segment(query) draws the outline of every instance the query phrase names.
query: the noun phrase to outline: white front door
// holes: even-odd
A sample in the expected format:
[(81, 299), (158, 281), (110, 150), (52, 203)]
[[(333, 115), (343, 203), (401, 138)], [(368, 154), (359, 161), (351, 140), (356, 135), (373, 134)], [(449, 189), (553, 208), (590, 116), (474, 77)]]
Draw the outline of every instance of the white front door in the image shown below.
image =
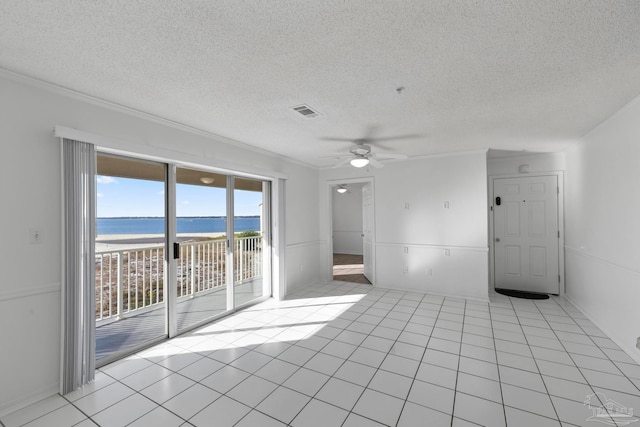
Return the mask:
[(558, 294), (560, 281), (559, 270), (558, 184), (557, 176), (542, 176), (538, 177), (501, 178), (493, 180), (494, 246), (495, 288), (501, 288), (544, 293)]
[(372, 188), (372, 183), (367, 183), (362, 188), (362, 202), (363, 224), (363, 262), (364, 276), (374, 285), (373, 235), (374, 221), (373, 209), (374, 211)]

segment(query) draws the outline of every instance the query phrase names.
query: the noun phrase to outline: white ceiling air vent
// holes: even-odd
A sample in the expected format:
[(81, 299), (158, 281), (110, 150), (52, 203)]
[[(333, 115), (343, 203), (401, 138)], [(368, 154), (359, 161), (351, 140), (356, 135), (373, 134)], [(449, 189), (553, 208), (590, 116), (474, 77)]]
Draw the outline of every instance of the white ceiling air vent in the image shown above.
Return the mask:
[(303, 116), (307, 118), (314, 118), (320, 116), (318, 112), (314, 110), (310, 107), (306, 105), (299, 105), (301, 106), (292, 107), (293, 110), (297, 112)]

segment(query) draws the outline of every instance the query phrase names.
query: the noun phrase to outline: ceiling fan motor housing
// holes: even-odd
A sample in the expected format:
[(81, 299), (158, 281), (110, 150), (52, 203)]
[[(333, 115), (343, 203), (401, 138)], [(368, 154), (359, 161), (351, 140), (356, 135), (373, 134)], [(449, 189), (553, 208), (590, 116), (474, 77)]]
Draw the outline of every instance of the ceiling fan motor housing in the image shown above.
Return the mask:
[(350, 152), (355, 155), (365, 156), (371, 153), (371, 147), (368, 145), (362, 144), (358, 144), (356, 145), (355, 145), (350, 148)]

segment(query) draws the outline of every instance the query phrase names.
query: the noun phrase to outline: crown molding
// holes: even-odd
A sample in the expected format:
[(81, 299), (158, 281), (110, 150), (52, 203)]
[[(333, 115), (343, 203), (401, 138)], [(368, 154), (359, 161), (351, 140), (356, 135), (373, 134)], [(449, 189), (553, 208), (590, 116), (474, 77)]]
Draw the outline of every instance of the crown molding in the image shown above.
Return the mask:
[(317, 166), (249, 144), (216, 134), (212, 132), (181, 123), (118, 103), (100, 98), (66, 87), (0, 67), (0, 76), (16, 82), (41, 89), (67, 97), (85, 102), (114, 111), (173, 128), (212, 140), (224, 144), (274, 158), (280, 159), (304, 167), (318, 170)]

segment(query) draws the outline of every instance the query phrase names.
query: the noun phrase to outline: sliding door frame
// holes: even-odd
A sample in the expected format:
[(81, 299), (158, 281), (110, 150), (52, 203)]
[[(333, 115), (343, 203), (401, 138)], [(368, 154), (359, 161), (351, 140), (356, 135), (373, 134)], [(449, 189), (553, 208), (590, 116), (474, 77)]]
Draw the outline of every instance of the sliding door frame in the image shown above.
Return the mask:
[[(164, 221), (163, 236), (164, 240), (162, 261), (163, 265), (163, 290), (164, 306), (162, 310), (164, 318), (163, 332), (155, 337), (144, 341), (135, 347), (114, 352), (97, 360), (95, 366), (100, 368), (137, 352), (166, 340), (169, 336), (170, 330), (170, 324), (167, 320), (172, 313), (169, 304), (171, 295), (167, 286), (172, 271), (178, 271), (175, 269), (171, 270), (170, 265), (172, 251), (169, 238), (169, 232), (175, 228), (169, 219), (173, 210), (175, 216), (175, 196), (172, 189), (176, 187), (171, 185), (171, 179), (175, 179), (175, 171), (172, 172), (172, 163), (152, 158), (121, 152), (116, 152), (93, 145), (95, 146), (96, 167), (94, 179), (98, 176), (98, 157), (102, 156), (116, 158), (125, 161), (156, 164), (163, 167), (163, 178), (162, 182), (164, 194), (163, 202), (164, 208)], [(94, 218), (94, 227), (96, 231), (94, 235), (92, 244), (95, 245), (97, 235), (97, 218)], [(120, 301), (118, 307), (118, 311), (122, 316)], [(97, 197), (96, 199), (96, 216), (97, 214)], [(123, 319), (119, 319), (111, 322), (117, 322)], [(94, 332), (97, 327), (94, 323)], [(94, 345), (96, 342), (96, 337), (94, 337)], [(123, 314), (123, 318), (129, 317)], [(96, 283), (94, 278), (94, 288)], [(144, 313), (144, 309), (140, 314)]]
[[(248, 178), (260, 179), (271, 183), (271, 206), (272, 218), (270, 226), (271, 230), (271, 272), (272, 294), (277, 300), (285, 298), (287, 291), (286, 256), (285, 206), (287, 174), (271, 169), (262, 169), (253, 162), (250, 166), (198, 154), (190, 154), (146, 143), (148, 135), (141, 135), (137, 140), (117, 138), (85, 131), (65, 126), (56, 125), (52, 133), (58, 138), (67, 138), (90, 143), (95, 145), (97, 151), (107, 154), (112, 154), (164, 163), (181, 165)], [(225, 145), (224, 141), (216, 140), (215, 136), (207, 133), (204, 138), (215, 144)]]
[[(165, 272), (169, 277), (165, 276), (166, 316), (170, 319), (176, 319), (176, 297), (167, 288), (170, 281), (177, 282), (177, 263), (173, 258), (171, 241), (176, 240), (175, 172), (178, 165), (186, 165), (203, 170), (262, 180), (263, 188), (267, 188), (268, 194), (263, 189), (264, 200), (265, 226), (263, 232), (264, 239), (263, 262), (269, 267), (264, 276), (270, 290), (269, 294), (246, 303), (218, 317), (225, 316), (246, 307), (260, 302), (272, 296), (277, 299), (283, 299), (286, 294), (286, 266), (285, 262), (286, 246), (284, 223), (285, 223), (285, 189), (287, 175), (276, 171), (257, 168), (259, 172), (255, 173), (256, 167), (239, 164), (231, 164), (227, 167), (209, 164), (202, 164), (203, 157), (143, 143), (137, 143), (68, 127), (56, 125), (52, 134), (57, 138), (66, 138), (93, 144), (97, 153), (111, 154), (135, 159), (159, 162), (166, 165), (167, 175), (165, 182), (165, 193), (171, 202), (166, 205)], [(145, 347), (154, 345), (177, 334), (177, 321), (165, 321), (166, 335), (145, 345)], [(251, 167), (252, 172), (242, 172), (246, 167)], [(206, 322), (211, 322), (219, 318), (215, 317)], [(125, 353), (117, 355), (125, 358)], [(109, 363), (103, 359), (101, 364)]]
[(227, 313), (235, 311), (235, 282), (234, 278), (235, 264), (234, 254), (235, 242), (235, 225), (234, 190), (235, 176), (229, 175), (226, 182), (226, 201), (227, 205), (226, 210), (227, 219), (226, 240), (226, 281), (227, 303)]
[(174, 244), (177, 240), (176, 187), (176, 171), (177, 167), (175, 163), (168, 163), (166, 169), (167, 175), (165, 182), (166, 187), (165, 192), (166, 219), (165, 244), (165, 271), (164, 290), (165, 306), (166, 337), (171, 338), (178, 335), (177, 302), (177, 293), (176, 289), (177, 281), (177, 263)]
[[(274, 295), (273, 283), (278, 283), (273, 280), (275, 268), (272, 263), (277, 248), (273, 246), (272, 232), (275, 216), (272, 210), (272, 178), (257, 176), (194, 164), (184, 164), (132, 153), (125, 153), (102, 147), (96, 147), (97, 154), (113, 155), (133, 160), (158, 162), (164, 164), (166, 172), (165, 183), (165, 223), (164, 264), (164, 292), (165, 336), (143, 344), (140, 348), (108, 356), (101, 360), (99, 366), (109, 363), (169, 338), (175, 337), (195, 329), (247, 307), (263, 301)], [(177, 192), (176, 187), (177, 183), (176, 174), (179, 166), (206, 172), (226, 174), (226, 215), (227, 219), (225, 265), (226, 311), (178, 330), (177, 289), (177, 262), (174, 245), (177, 240), (177, 209), (176, 202)], [(263, 204), (263, 263), (263, 295), (236, 306), (234, 272), (235, 225), (234, 220), (234, 189), (236, 177), (260, 180), (262, 184)], [(265, 296), (267, 285), (270, 288)]]

